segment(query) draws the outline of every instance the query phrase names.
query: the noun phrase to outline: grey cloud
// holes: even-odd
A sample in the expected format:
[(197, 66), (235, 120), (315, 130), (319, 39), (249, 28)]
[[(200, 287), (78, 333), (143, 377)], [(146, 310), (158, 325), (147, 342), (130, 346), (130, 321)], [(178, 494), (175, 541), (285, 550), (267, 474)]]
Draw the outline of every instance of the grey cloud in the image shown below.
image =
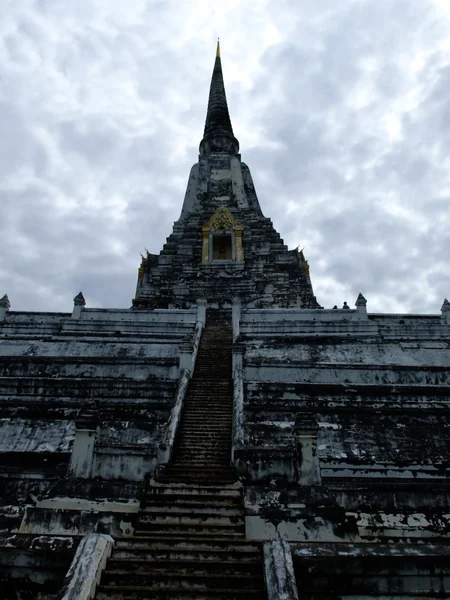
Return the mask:
[[(450, 62), (441, 44), (450, 34), (450, 28), (431, 2), (313, 1), (298, 3), (282, 0), (276, 4), (260, 2), (225, 11), (220, 33), (225, 41), (223, 62), (232, 120), (244, 160), (250, 167), (265, 214), (271, 217), (287, 243), (305, 245), (317, 296), (326, 307), (352, 301), (361, 290), (369, 299), (369, 310), (406, 310), (437, 312), (450, 287), (446, 258), (450, 253), (448, 228), (449, 78)], [(0, 92), (0, 175), (2, 259), (0, 266), (0, 293), (8, 292), (15, 309), (70, 310), (72, 297), (82, 288), (90, 304), (100, 306), (130, 306), (140, 253), (145, 247), (157, 253), (179, 215), (190, 166), (195, 162), (202, 133), (214, 52), (202, 36), (212, 14), (207, 7), (190, 8), (171, 2), (137, 2), (125, 8), (123, 4), (39, 0), (27, 10), (12, 2), (7, 21), (0, 25), (0, 67), (4, 75)], [(243, 86), (238, 76), (250, 52), (259, 52), (259, 65)], [(268, 42), (261, 36), (270, 26), (278, 29), (278, 40)], [(408, 64), (415, 56), (423, 59), (416, 72)], [(247, 21), (249, 14), (258, 27), (250, 31)]]

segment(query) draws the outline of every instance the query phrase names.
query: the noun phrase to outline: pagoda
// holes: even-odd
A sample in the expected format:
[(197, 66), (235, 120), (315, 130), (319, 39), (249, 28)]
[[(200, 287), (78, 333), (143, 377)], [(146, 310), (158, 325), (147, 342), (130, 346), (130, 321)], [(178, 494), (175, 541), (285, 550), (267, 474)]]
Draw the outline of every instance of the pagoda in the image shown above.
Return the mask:
[(140, 266), (135, 298), (132, 305), (136, 308), (187, 308), (195, 306), (198, 298), (205, 298), (211, 307), (229, 307), (237, 297), (247, 308), (271, 308), (282, 307), (319, 308), (310, 280), (308, 263), (299, 249), (289, 250), (274, 227), (271, 220), (263, 215), (249, 169), (241, 160), (238, 141), (233, 132), (226, 96), (218, 41), (215, 62), (211, 81), (204, 133), (199, 150), (199, 161), (192, 167), (180, 216), (160, 254), (147, 253)]

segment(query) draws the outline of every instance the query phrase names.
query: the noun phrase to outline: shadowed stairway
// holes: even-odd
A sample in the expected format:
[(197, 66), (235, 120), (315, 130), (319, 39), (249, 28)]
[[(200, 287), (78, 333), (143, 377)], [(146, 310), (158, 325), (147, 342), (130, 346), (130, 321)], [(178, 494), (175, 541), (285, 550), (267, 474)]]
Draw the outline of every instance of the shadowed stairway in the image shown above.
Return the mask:
[(265, 598), (261, 550), (259, 543), (246, 542), (242, 485), (237, 481), (230, 465), (233, 407), (232, 358), (232, 335), (230, 323), (218, 314), (208, 310), (208, 320), (202, 336), (194, 372), (185, 400), (183, 413), (174, 449), (173, 460), (159, 480), (151, 485), (146, 492), (134, 537), (118, 539), (97, 591), (97, 600), (147, 598), (152, 599), (197, 600)]

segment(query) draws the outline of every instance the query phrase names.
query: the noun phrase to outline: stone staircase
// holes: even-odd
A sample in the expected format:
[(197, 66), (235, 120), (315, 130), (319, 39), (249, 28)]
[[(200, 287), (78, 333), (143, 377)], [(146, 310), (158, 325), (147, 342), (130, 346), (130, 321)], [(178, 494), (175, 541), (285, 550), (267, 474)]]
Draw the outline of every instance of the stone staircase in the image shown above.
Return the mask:
[(198, 352), (195, 369), (185, 399), (183, 415), (174, 449), (173, 459), (166, 473), (158, 477), (159, 481), (225, 485), (235, 481), (235, 476), (230, 464), (233, 406), (232, 355), (232, 336), (230, 324), (208, 314), (208, 321), (203, 333)]
[(174, 450), (173, 460), (166, 471), (148, 487), (144, 497), (134, 537), (118, 539), (97, 590), (97, 600), (132, 600), (140, 598), (166, 600), (241, 600), (249, 598), (260, 600), (265, 598), (261, 549), (259, 544), (246, 541), (242, 484), (236, 482), (233, 470), (230, 465), (233, 400), (231, 368), (231, 327), (226, 321), (208, 311), (208, 319), (199, 348), (194, 374), (190, 383)]

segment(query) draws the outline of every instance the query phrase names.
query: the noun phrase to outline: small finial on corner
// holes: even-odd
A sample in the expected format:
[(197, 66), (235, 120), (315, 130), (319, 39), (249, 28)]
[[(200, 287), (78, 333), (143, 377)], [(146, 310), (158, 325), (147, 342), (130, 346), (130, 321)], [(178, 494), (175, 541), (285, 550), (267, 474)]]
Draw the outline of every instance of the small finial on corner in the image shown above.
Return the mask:
[(1, 298), (0, 299), (0, 321), (4, 321), (6, 319), (6, 315), (11, 305), (7, 294), (6, 294)]
[(441, 308), (442, 318), (444, 323), (445, 323), (450, 326), (450, 303), (447, 298), (445, 298)]
[(0, 299), (0, 306), (6, 309), (9, 309), (10, 307), (10, 302), (7, 294), (3, 294), (5, 295), (1, 298)]
[(75, 296), (75, 298), (73, 299), (75, 307), (76, 306), (85, 306), (86, 302), (84, 297), (81, 291)]
[(86, 303), (85, 299), (81, 291), (80, 293), (76, 295), (74, 299), (74, 305), (72, 313), (72, 318), (76, 319), (80, 319)]
[(355, 305), (357, 307), (361, 306), (365, 306), (367, 305), (367, 301), (365, 297), (361, 294), (363, 293), (359, 293)]
[(359, 293), (355, 303), (358, 315), (363, 318), (367, 318), (367, 301), (365, 297), (364, 297), (362, 293)]

